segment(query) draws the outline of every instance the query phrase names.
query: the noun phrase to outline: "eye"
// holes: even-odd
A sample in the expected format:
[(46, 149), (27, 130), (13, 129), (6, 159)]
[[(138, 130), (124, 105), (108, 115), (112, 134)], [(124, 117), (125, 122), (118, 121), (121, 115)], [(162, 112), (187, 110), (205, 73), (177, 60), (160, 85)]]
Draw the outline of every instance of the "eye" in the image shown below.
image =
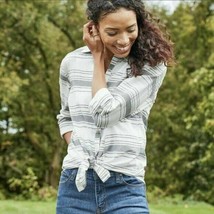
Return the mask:
[(108, 36), (114, 36), (118, 33), (115, 32), (107, 32)]
[(130, 29), (129, 28), (128, 33), (132, 33), (135, 32), (135, 29)]

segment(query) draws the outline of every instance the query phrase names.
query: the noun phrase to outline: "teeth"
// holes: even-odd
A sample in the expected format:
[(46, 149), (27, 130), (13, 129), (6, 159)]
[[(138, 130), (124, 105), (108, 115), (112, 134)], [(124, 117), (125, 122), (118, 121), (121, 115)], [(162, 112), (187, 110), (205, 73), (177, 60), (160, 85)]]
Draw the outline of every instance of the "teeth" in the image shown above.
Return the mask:
[(129, 46), (127, 46), (122, 48), (116, 47), (119, 51), (124, 52), (128, 50), (129, 48)]

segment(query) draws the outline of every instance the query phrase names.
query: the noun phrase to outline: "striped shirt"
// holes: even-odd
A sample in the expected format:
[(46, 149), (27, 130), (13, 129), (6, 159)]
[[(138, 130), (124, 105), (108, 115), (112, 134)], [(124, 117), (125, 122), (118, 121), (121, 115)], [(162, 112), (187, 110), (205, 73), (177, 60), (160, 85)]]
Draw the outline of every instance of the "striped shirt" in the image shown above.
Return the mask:
[(92, 99), (92, 83), (94, 63), (92, 55), (87, 47), (82, 47), (66, 55), (61, 64), (60, 69), (60, 85), (61, 107), (60, 113), (57, 116), (61, 136), (67, 132), (72, 131), (72, 136), (67, 149), (67, 155), (64, 157), (62, 169), (73, 168), (78, 168), (78, 170), (75, 182), (78, 190), (81, 191), (86, 187), (86, 173), (89, 168), (93, 168), (103, 182), (104, 182), (111, 176), (109, 171), (113, 171), (136, 177), (144, 182), (146, 159), (145, 149), (146, 145), (146, 130), (149, 113), (154, 103), (159, 89), (166, 73), (166, 67), (162, 64), (152, 67), (147, 65), (143, 67), (143, 75), (136, 77), (130, 75), (130, 67), (127, 58), (118, 58), (114, 56), (105, 75), (107, 84), (107, 88), (103, 88), (98, 91)]

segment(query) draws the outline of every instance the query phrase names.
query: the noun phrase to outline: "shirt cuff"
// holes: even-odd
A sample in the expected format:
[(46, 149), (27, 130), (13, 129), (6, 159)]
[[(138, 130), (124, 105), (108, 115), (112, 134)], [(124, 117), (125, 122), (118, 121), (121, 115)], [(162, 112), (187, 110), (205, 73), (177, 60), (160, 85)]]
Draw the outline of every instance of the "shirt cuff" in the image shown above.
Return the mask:
[(62, 127), (60, 127), (60, 134), (63, 139), (63, 135), (68, 132), (72, 132), (73, 131), (73, 127), (71, 124), (70, 126)]
[(105, 107), (106, 102), (111, 98), (112, 98), (112, 96), (108, 89), (106, 88), (102, 88), (98, 90), (92, 99), (89, 104), (89, 110), (92, 115), (95, 115), (96, 113), (100, 113), (102, 112), (104, 107)]

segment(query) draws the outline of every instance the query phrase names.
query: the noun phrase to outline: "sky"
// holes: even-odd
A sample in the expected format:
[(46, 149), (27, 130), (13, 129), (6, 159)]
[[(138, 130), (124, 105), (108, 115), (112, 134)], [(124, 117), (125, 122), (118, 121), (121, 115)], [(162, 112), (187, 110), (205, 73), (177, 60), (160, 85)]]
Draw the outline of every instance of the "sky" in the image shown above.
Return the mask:
[(177, 6), (180, 2), (182, 0), (146, 0), (145, 2), (149, 4), (160, 5), (164, 7), (168, 10), (170, 11), (168, 12), (173, 12)]

